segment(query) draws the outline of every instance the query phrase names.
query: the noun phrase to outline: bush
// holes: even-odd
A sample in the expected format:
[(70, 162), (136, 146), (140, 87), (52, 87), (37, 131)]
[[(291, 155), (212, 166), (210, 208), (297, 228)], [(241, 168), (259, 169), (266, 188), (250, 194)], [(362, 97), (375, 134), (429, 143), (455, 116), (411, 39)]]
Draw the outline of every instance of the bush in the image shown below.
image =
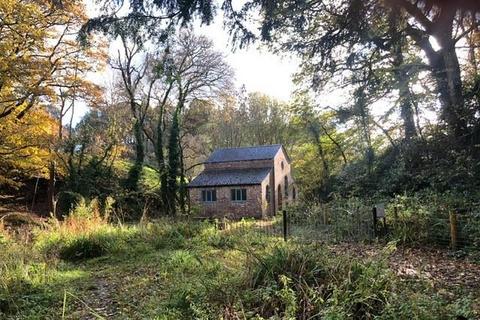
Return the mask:
[(325, 262), (327, 258), (325, 251), (318, 247), (312, 246), (305, 248), (298, 246), (290, 247), (282, 246), (273, 249), (273, 251), (263, 256), (253, 255), (247, 265), (248, 272), (245, 281), (245, 285), (252, 292), (246, 294), (246, 302), (249, 306), (251, 316), (273, 317), (291, 319), (295, 319), (297, 314), (303, 313), (307, 318), (316, 314), (320, 311), (316, 306), (319, 300), (328, 295), (325, 285), (327, 274), (325, 267)]
[(186, 247), (189, 239), (191, 239), (201, 234), (206, 225), (195, 222), (176, 222), (165, 219), (166, 220), (161, 220), (148, 224), (145, 228), (145, 235), (148, 242), (152, 243), (155, 249), (172, 248), (176, 248), (180, 249)]
[(98, 201), (94, 199), (88, 203), (82, 198), (76, 207), (71, 210), (68, 216), (61, 221), (54, 217), (50, 218), (48, 225), (46, 229), (38, 229), (36, 232), (36, 241), (35, 245), (37, 249), (48, 257), (59, 257), (65, 260), (73, 261), (83, 259), (98, 257), (119, 246), (114, 242), (121, 238), (122, 228), (115, 229), (112, 225), (108, 225), (108, 211), (104, 210), (103, 215), (100, 211), (100, 207)]
[(235, 246), (235, 242), (233, 238), (231, 236), (224, 233), (214, 233), (208, 240), (208, 245), (218, 249), (233, 249)]
[(104, 239), (99, 239), (99, 237), (93, 236), (88, 237), (81, 237), (73, 239), (70, 243), (65, 246), (61, 247), (59, 254), (60, 258), (64, 260), (73, 261), (84, 259), (87, 259), (99, 257), (105, 254), (106, 250), (102, 241)]

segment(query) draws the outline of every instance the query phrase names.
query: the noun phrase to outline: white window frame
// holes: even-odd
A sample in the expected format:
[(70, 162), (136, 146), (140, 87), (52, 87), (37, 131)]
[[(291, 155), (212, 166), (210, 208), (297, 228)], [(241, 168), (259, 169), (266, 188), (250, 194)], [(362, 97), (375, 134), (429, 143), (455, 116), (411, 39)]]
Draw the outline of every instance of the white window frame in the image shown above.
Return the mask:
[[(201, 192), (201, 199), (203, 203), (212, 203), (217, 201), (216, 190), (217, 189), (203, 189)], [(210, 199), (210, 200), (208, 199), (209, 197)]]

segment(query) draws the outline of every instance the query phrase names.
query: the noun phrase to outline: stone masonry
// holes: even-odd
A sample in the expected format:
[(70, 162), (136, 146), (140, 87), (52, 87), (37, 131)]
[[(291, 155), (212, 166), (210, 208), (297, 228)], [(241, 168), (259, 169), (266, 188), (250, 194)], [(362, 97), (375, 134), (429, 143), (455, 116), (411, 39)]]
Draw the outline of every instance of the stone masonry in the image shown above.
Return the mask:
[[(216, 150), (204, 164), (204, 171), (189, 184), (189, 191), (190, 203), (192, 210), (202, 217), (226, 217), (232, 219), (239, 219), (243, 217), (266, 218), (272, 216), (290, 202), (294, 201), (293, 197), (295, 185), (292, 177), (290, 160), (283, 146), (279, 145), (223, 149)], [(234, 201), (231, 197), (231, 189), (246, 189), (246, 201)], [(202, 201), (202, 191), (208, 191), (216, 192), (216, 201)], [(285, 189), (287, 183), (287, 192)]]

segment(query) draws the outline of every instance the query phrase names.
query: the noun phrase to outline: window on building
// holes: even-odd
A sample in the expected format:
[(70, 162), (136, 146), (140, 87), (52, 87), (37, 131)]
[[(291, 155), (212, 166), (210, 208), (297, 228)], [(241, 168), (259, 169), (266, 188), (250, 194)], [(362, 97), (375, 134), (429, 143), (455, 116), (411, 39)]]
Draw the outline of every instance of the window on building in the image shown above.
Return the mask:
[(288, 189), (289, 191), (288, 184), (288, 178), (286, 175), (284, 178), (284, 189), (285, 197), (288, 197)]
[(234, 201), (246, 201), (247, 199), (247, 194), (246, 189), (242, 188), (237, 188), (235, 189), (231, 189), (231, 200)]
[(284, 163), (285, 162), (281, 161), (281, 169), (284, 170)]
[(265, 199), (267, 203), (270, 203), (271, 194), (270, 193), (270, 186), (268, 185), (266, 186), (265, 195)]
[(213, 202), (217, 201), (216, 192), (216, 190), (214, 189), (212, 190), (202, 190), (202, 201), (205, 202)]

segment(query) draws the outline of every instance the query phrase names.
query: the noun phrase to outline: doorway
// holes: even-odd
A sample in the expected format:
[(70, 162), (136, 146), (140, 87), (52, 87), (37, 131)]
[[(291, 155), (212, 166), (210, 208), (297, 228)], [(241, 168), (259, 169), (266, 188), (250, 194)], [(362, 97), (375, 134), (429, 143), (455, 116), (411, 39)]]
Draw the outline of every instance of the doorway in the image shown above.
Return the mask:
[(281, 211), (282, 209), (283, 200), (282, 198), (281, 185), (278, 185), (277, 198), (278, 196), (278, 210)]

